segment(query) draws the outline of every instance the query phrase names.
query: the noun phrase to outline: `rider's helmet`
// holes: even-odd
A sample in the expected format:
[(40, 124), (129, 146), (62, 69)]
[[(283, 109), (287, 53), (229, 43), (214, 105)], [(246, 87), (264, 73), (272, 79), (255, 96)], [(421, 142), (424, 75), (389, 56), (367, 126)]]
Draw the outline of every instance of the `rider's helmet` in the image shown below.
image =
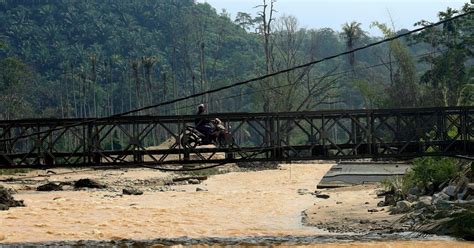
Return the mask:
[(198, 114), (203, 113), (204, 112), (204, 108), (205, 108), (204, 104), (199, 104), (197, 108), (198, 108)]

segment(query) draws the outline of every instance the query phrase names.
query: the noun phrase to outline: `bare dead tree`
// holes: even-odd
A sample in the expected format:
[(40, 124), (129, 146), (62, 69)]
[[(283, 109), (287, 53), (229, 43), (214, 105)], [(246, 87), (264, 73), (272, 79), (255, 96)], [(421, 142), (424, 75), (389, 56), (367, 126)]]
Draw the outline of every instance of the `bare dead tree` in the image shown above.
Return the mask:
[[(271, 45), (271, 38), (272, 32), (271, 25), (274, 20), (273, 15), (276, 11), (274, 7), (276, 0), (263, 0), (263, 4), (255, 7), (262, 8), (262, 10), (258, 14), (262, 21), (261, 26), (261, 34), (263, 38), (263, 44), (265, 59), (265, 73), (268, 74), (272, 72), (271, 57), (272, 50)], [(264, 101), (263, 106), (263, 112), (271, 112), (270, 106), (270, 102), (272, 98), (272, 91), (267, 92), (263, 91), (262, 96)], [(271, 83), (271, 79), (267, 79), (269, 80), (265, 80), (261, 83), (263, 88), (270, 88)]]

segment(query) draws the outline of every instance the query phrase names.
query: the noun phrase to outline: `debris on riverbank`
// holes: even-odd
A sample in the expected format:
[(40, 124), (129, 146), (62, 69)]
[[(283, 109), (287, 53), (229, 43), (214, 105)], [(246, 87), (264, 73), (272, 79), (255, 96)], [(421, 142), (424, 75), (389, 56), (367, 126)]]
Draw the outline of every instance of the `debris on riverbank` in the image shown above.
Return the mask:
[(107, 186), (92, 179), (86, 178), (82, 179), (81, 179), (75, 182), (74, 187), (77, 189), (84, 188), (88, 188), (103, 189), (107, 187)]
[(54, 182), (51, 182), (38, 186), (36, 190), (39, 191), (62, 191), (63, 189), (61, 183)]
[(12, 195), (14, 195), (13, 194), (12, 190), (6, 188), (0, 185), (0, 211), (5, 210), (7, 210), (12, 207), (24, 207), (25, 205), (23, 201), (21, 200), (15, 200)]

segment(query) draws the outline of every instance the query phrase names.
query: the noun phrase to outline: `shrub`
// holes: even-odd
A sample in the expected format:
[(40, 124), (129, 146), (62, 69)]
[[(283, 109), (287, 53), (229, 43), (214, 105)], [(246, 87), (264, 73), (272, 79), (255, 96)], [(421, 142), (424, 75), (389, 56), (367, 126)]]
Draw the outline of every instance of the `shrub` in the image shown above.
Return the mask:
[(397, 176), (382, 180), (382, 185), (385, 189), (386, 191), (393, 192), (394, 200), (397, 201), (405, 199), (408, 193), (408, 190), (412, 187), (411, 183), (407, 182), (405, 177)]
[(437, 189), (442, 183), (447, 182), (455, 178), (461, 171), (461, 166), (458, 160), (451, 158), (427, 157), (419, 158), (414, 160), (412, 168), (402, 177), (393, 177), (382, 182), (382, 184), (386, 190), (392, 192), (397, 200), (401, 200), (406, 198), (410, 189), (416, 186), (422, 190), (428, 190), (430, 184), (435, 188), (432, 189)]
[(450, 180), (457, 176), (461, 172), (461, 167), (456, 159), (443, 157), (444, 158), (434, 157), (425, 157), (414, 160), (412, 169), (405, 175), (405, 181), (413, 186), (418, 186), (426, 189), (430, 183), (436, 188), (441, 184)]

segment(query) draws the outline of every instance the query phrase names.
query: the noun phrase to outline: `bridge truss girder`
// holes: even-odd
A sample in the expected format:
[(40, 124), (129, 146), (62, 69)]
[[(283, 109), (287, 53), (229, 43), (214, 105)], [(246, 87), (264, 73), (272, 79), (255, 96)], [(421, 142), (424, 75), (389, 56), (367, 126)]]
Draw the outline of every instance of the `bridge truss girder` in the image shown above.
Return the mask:
[[(279, 161), (372, 158), (376, 159), (393, 158), (410, 158), (424, 156), (441, 156), (464, 155), (470, 156), (474, 154), (474, 107), (451, 107), (444, 108), (366, 110), (346, 110), (276, 113), (232, 113), (208, 115), (207, 118), (219, 117), (231, 130), (236, 141), (234, 145), (224, 148), (210, 147), (184, 148), (180, 141), (181, 133), (184, 128), (194, 122), (195, 116), (130, 116), (97, 120), (87, 119), (39, 119), (0, 121), (0, 168), (73, 166), (96, 166), (119, 165), (128, 166), (140, 164), (160, 165), (165, 164), (214, 163), (248, 161)], [(57, 131), (56, 127), (65, 127)], [(36, 134), (28, 137), (22, 137), (30, 134)]]

